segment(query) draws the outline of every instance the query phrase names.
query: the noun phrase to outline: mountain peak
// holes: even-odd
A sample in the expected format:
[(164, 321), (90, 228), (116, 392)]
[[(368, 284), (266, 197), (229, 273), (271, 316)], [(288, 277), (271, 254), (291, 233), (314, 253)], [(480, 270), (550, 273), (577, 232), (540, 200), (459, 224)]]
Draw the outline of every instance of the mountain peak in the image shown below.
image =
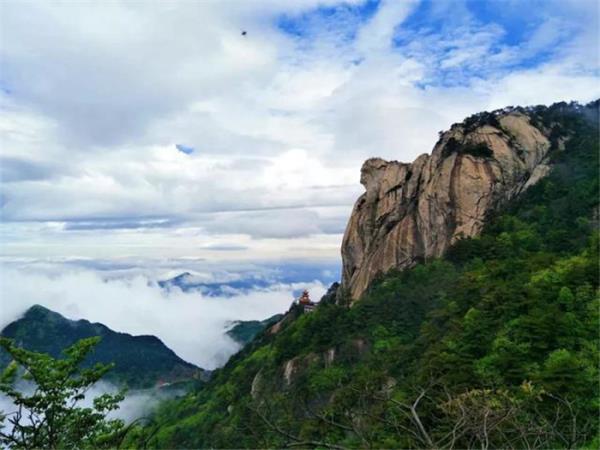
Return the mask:
[(394, 268), (401, 269), (409, 267), (420, 261), (439, 257), (457, 240), (478, 235), (482, 230), (489, 215), (547, 175), (550, 171), (549, 158), (551, 151), (562, 149), (569, 136), (552, 119), (561, 114), (584, 114), (595, 109), (597, 118), (597, 103), (584, 106), (573, 103), (563, 103), (551, 107), (509, 108), (473, 115), (442, 133), (431, 154), (423, 154), (410, 164), (374, 158), (366, 160), (361, 171), (361, 182), (367, 190), (356, 202), (344, 235), (342, 250), (343, 267), (342, 288), (353, 300), (357, 300), (377, 276)]
[(39, 304), (35, 304), (26, 310), (22, 317), (23, 319), (34, 320), (68, 321), (65, 317), (60, 314), (49, 309)]
[(58, 314), (39, 304), (36, 304), (27, 309), (27, 311), (23, 315), (28, 316), (34, 314), (52, 314), (50, 313)]
[[(188, 380), (197, 377), (201, 379), (206, 377), (203, 370), (181, 359), (156, 336), (148, 335), (135, 336), (114, 331), (100, 323), (92, 323), (87, 320), (71, 320), (43, 306), (36, 304), (29, 308), (20, 319), (10, 323), (1, 331), (0, 335), (13, 339), (20, 346), (26, 349), (49, 354), (54, 357), (61, 357), (63, 350), (81, 339), (100, 335), (101, 340), (87, 360), (85, 364), (106, 363), (115, 363), (115, 368), (107, 375), (110, 381), (136, 388), (154, 386), (159, 380), (168, 381)], [(11, 361), (6, 353), (0, 351), (0, 367)]]

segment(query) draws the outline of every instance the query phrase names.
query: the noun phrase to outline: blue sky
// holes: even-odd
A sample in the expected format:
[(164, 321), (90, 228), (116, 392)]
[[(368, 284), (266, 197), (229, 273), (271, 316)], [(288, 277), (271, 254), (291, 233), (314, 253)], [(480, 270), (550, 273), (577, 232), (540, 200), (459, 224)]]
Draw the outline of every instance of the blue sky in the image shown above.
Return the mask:
[(563, 100), (589, 101), (600, 96), (598, 77), (598, 5), (586, 0), (408, 0), (404, 1), (272, 0), (205, 2), (3, 2), (0, 38), (2, 133), (0, 175), (1, 235), (4, 258), (203, 258), (222, 261), (303, 259), (337, 261), (343, 231), (355, 199), (360, 195), (359, 172), (363, 159), (374, 156), (409, 161), (432, 148), (437, 132), (475, 112), (509, 105), (550, 103)]
[[(420, 87), (433, 86), (451, 87), (457, 85), (468, 85), (473, 78), (489, 76), (491, 71), (497, 76), (508, 72), (530, 69), (543, 65), (559, 54), (563, 45), (567, 45), (579, 35), (584, 24), (591, 27), (591, 31), (597, 28), (597, 10), (591, 2), (560, 2), (548, 0), (515, 1), (511, 0), (424, 0), (415, 3), (402, 22), (397, 23), (391, 36), (390, 48), (395, 53), (417, 57), (433, 53), (437, 67), (426, 79), (419, 83)], [(384, 3), (379, 0), (371, 0), (357, 3), (344, 3), (319, 7), (297, 14), (279, 16), (276, 20), (279, 29), (300, 41), (307, 47), (318, 43), (324, 32), (337, 33), (341, 45), (348, 45), (355, 41), (362, 27), (373, 19)], [(496, 57), (497, 61), (487, 63), (481, 60), (479, 64), (462, 64), (445, 66), (441, 63), (460, 51), (468, 52), (481, 45), (485, 46), (485, 56)], [(441, 47), (436, 51), (422, 48), (422, 42), (434, 42)], [(513, 53), (510, 58), (498, 58), (505, 53)], [(467, 33), (475, 39), (465, 39)], [(583, 18), (584, 14), (591, 14), (587, 19)]]

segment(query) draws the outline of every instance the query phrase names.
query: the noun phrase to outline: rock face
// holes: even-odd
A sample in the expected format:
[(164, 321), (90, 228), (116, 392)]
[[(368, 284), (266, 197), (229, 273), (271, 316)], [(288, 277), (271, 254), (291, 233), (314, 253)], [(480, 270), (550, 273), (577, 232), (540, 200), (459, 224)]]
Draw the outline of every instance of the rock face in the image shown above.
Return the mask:
[(419, 261), (441, 256), (449, 246), (461, 237), (470, 237), (479, 234), (488, 215), (504, 203), (520, 193), (546, 175), (549, 170), (546, 157), (551, 145), (545, 130), (536, 128), (528, 115), (522, 111), (511, 110), (475, 116), (442, 134), (431, 155), (423, 154), (410, 164), (374, 158), (366, 161), (361, 169), (361, 182), (367, 190), (356, 202), (344, 235), (342, 250), (343, 265), (342, 290), (348, 292), (353, 302), (359, 298), (377, 275), (393, 268), (407, 268)]

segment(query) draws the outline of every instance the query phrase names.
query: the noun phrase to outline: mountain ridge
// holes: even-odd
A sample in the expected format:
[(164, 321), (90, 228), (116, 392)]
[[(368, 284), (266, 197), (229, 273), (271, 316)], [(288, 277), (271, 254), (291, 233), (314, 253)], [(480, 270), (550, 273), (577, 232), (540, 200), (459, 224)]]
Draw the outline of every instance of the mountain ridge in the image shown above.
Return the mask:
[(229, 336), (243, 347), (249, 343), (260, 333), (264, 330), (270, 327), (281, 320), (284, 315), (282, 314), (276, 314), (264, 320), (253, 320), (243, 321), (239, 320), (228, 324), (226, 334)]
[[(149, 388), (160, 384), (197, 379), (203, 381), (207, 379), (206, 371), (180, 358), (157, 337), (152, 335), (132, 335), (128, 333), (117, 332), (100, 323), (94, 323), (84, 319), (70, 320), (58, 313), (40, 305), (33, 305), (18, 319), (7, 325), (0, 333), (4, 337), (12, 338), (17, 345), (30, 350), (47, 353), (54, 357), (60, 357), (63, 349), (73, 344), (80, 339), (95, 336), (101, 336), (101, 340), (85, 364), (90, 365), (98, 362), (105, 363), (115, 363), (115, 367), (107, 374), (107, 380), (120, 385), (135, 388)], [(9, 357), (4, 351), (0, 351), (0, 366), (6, 366), (10, 361)]]

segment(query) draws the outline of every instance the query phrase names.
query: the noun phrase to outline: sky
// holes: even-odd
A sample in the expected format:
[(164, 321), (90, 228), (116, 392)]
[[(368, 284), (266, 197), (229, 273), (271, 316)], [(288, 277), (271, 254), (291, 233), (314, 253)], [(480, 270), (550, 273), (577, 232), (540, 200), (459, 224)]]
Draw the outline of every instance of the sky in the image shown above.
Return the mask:
[(355, 199), (363, 192), (358, 177), (363, 160), (373, 156), (406, 161), (431, 150), (439, 131), (479, 110), (566, 100), (588, 101), (599, 97), (598, 4), (584, 0), (471, 0), (375, 1), (302, 0), (93, 2), (5, 1), (0, 4), (0, 69), (1, 129), (0, 191), (2, 255), (6, 258), (206, 258), (211, 260), (338, 259), (341, 237)]
[[(432, 149), (440, 131), (476, 112), (512, 105), (548, 104), (564, 100), (590, 101), (600, 97), (599, 5), (593, 0), (381, 0), (59, 1), (2, 1), (0, 7), (0, 288), (3, 325), (37, 302), (70, 317), (100, 321), (118, 331), (157, 335), (182, 356), (208, 368), (219, 366), (237, 348), (222, 331), (227, 321), (264, 318), (286, 310), (298, 289), (310, 287), (318, 298), (339, 271), (341, 238), (354, 203), (363, 190), (359, 182), (361, 162), (373, 156), (408, 162)], [(156, 282), (184, 271), (225, 286), (226, 297), (162, 289)], [(283, 271), (317, 264), (320, 272), (283, 278), (270, 276), (275, 264)], [(242, 290), (226, 283), (252, 271), (265, 281)]]

